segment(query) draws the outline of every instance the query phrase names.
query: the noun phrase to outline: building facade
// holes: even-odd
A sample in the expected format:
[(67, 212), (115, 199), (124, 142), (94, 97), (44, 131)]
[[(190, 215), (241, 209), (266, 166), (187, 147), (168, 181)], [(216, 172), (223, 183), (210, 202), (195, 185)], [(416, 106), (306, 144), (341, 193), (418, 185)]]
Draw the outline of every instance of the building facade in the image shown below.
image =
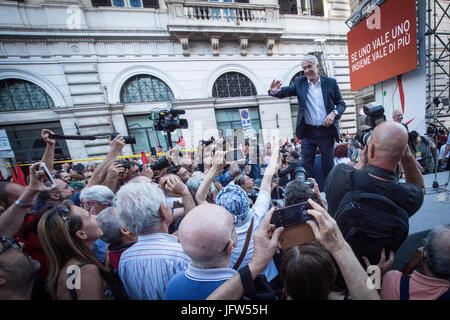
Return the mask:
[[(174, 142), (182, 135), (188, 148), (196, 146), (199, 140), (218, 135), (218, 130), (242, 129), (239, 109), (248, 108), (253, 129), (267, 142), (271, 129), (278, 130), (280, 139), (294, 138), (297, 97), (279, 100), (266, 95), (272, 79), (280, 79), (286, 86), (302, 72), (301, 58), (308, 53), (316, 54), (321, 62), (321, 72), (337, 79), (347, 107), (340, 124), (342, 133), (355, 133), (355, 96), (350, 91), (346, 38), (347, 28), (345, 21), (351, 12), (348, 0), (258, 0), (247, 2), (164, 0), (73, 0), (67, 1), (25, 0), (24, 2), (0, 1), (0, 129), (5, 129), (17, 162), (30, 162), (40, 159), (44, 146), (40, 137), (40, 128), (48, 128), (62, 135), (106, 135), (112, 132), (136, 136), (137, 144), (125, 146), (124, 154), (147, 152), (154, 148), (168, 149), (166, 133), (154, 131), (149, 116), (152, 112), (168, 109), (171, 105), (186, 112), (182, 117), (188, 120), (189, 127), (171, 133)], [(107, 138), (92, 141), (58, 140), (55, 158), (85, 159), (102, 156), (108, 151)]]

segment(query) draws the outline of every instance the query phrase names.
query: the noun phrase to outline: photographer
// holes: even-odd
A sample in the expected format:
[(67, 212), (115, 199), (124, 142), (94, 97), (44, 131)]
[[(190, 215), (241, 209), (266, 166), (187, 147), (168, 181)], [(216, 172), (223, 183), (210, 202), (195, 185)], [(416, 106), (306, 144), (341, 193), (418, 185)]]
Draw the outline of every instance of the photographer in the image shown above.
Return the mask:
[(281, 178), (289, 174), (291, 176), (290, 177), (289, 181), (293, 180), (294, 176), (294, 172), (296, 168), (302, 166), (302, 161), (297, 151), (290, 151), (287, 157), (288, 165), (288, 167), (281, 170), (279, 170), (278, 175), (282, 181), (283, 179)]
[(409, 133), (409, 146), (413, 155), (420, 165), (422, 169), (423, 174), (433, 173), (434, 169), (434, 154), (436, 153), (436, 149), (435, 145), (428, 137), (419, 135), (418, 131), (413, 131)]
[[(326, 182), (325, 191), (330, 214), (334, 215), (342, 199), (347, 192), (356, 190), (383, 195), (401, 207), (405, 209), (409, 217), (419, 210), (423, 202), (425, 190), (423, 177), (419, 170), (407, 144), (408, 136), (405, 128), (399, 123), (392, 121), (388, 121), (380, 124), (373, 130), (370, 141), (361, 154), (360, 160), (353, 168), (345, 164), (339, 164), (332, 171)], [(395, 170), (400, 160), (405, 173), (406, 183), (399, 183), (395, 176)]]

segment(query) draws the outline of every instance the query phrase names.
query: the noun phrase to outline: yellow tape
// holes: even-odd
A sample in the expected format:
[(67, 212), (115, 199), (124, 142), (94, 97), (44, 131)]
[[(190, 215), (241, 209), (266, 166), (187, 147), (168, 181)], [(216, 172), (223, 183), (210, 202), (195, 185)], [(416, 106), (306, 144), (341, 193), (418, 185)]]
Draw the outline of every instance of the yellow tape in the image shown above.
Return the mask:
[[(72, 163), (79, 162), (96, 161), (103, 160), (106, 158), (104, 157), (101, 157), (97, 158), (78, 159), (74, 160), (64, 160), (56, 161), (52, 162), (55, 164), (62, 163)], [(134, 155), (129, 155), (119, 156), (115, 159), (134, 158), (140, 158), (142, 154), (132, 154)], [(182, 152), (193, 152), (198, 151), (195, 149), (183, 149)], [(34, 162), (32, 163), (27, 163), (19, 164), (19, 166), (31, 166)], [(166, 154), (166, 152), (161, 152), (156, 155), (161, 156)], [(3, 164), (3, 166), (8, 167), (12, 167), (16, 165), (11, 165)], [(146, 154), (147, 158), (151, 156), (151, 154)]]

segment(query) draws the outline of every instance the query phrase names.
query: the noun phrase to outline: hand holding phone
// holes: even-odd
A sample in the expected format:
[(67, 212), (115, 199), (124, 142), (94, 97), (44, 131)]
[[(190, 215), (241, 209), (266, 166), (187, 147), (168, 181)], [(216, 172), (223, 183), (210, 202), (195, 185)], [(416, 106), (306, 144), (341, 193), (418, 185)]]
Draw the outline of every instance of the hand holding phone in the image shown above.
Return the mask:
[(311, 228), (305, 221), (311, 220), (315, 221), (315, 218), (307, 213), (307, 210), (312, 208), (308, 202), (301, 203), (275, 210), (270, 223), (273, 224), (277, 227), (284, 227), (284, 230), (280, 237), (280, 242), (283, 249), (287, 249), (300, 244), (314, 240), (316, 239)]
[(44, 173), (44, 174), (49, 182), (51, 183), (51, 187), (53, 188), (57, 187), (57, 185), (51, 174), (46, 165), (44, 162), (41, 162), (39, 166), (40, 168)]

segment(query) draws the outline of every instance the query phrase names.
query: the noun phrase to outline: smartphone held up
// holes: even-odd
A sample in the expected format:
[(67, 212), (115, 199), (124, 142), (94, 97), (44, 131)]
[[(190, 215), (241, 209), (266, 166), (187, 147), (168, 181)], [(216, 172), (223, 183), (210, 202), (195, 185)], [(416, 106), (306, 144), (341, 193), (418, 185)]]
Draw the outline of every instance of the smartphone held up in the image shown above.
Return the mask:
[(277, 227), (284, 227), (284, 230), (280, 237), (280, 242), (283, 249), (287, 249), (303, 243), (315, 240), (314, 233), (306, 221), (311, 220), (315, 220), (315, 218), (307, 213), (307, 209), (312, 209), (308, 202), (303, 202), (298, 204), (293, 205), (275, 210), (272, 216), (271, 223)]

